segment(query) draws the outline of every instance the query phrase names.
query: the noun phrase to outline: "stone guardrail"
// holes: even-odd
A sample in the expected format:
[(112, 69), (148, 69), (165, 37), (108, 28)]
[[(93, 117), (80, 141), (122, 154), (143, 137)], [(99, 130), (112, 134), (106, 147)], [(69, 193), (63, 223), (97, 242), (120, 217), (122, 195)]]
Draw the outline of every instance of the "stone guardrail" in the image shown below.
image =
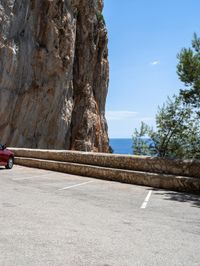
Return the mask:
[(15, 156), (20, 157), (34, 158), (47, 160), (51, 160), (76, 163), (92, 165), (113, 168), (117, 168), (127, 170), (131, 170), (148, 172), (155, 173), (167, 174), (184, 176), (195, 177), (200, 178), (200, 160), (176, 160), (164, 159), (156, 157), (137, 156), (127, 155), (110, 154), (102, 153), (95, 153), (74, 151), (44, 150), (32, 149), (10, 148), (15, 154)]
[(57, 171), (97, 178), (134, 184), (148, 186), (185, 192), (200, 193), (200, 173), (199, 169), (200, 165), (200, 161), (194, 161), (168, 160), (152, 157), (131, 156), (127, 155), (105, 154), (71, 151), (43, 150), (10, 148), (15, 153), (16, 163), (21, 165)]

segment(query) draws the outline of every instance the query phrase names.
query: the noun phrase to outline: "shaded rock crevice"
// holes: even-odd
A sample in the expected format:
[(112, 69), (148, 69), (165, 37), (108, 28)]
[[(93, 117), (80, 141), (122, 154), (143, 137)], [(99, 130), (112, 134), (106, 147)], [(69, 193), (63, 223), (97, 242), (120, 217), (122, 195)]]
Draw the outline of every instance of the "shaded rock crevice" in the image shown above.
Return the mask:
[(107, 93), (109, 72), (107, 44), (107, 32), (103, 20), (99, 19), (98, 13), (102, 11), (103, 5), (102, 1), (92, 0), (56, 0), (52, 1), (48, 0), (0, 0), (0, 28), (1, 32), (0, 41), (0, 141), (16, 147), (63, 149), (69, 149), (108, 152), (108, 145), (107, 126), (105, 118), (105, 105)]

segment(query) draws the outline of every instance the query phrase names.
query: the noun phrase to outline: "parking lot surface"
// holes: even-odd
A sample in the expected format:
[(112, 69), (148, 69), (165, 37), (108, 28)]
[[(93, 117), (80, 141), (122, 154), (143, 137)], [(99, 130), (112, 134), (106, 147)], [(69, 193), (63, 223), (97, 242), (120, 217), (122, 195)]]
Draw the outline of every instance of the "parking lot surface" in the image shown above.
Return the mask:
[(200, 200), (199, 196), (138, 186), (106, 181), (43, 170), (15, 166), (11, 171), (0, 167), (0, 266), (75, 266), (96, 266), (173, 265), (200, 265)]

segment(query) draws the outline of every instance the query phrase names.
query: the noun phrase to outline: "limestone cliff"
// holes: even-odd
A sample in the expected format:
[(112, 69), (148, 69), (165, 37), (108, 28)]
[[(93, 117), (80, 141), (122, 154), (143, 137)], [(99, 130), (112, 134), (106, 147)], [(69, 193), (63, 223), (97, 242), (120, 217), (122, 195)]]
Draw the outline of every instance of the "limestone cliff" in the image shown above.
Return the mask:
[(21, 147), (67, 149), (108, 152), (108, 146), (107, 125), (105, 119), (105, 104), (107, 92), (109, 71), (107, 44), (107, 33), (101, 12), (103, 7), (102, 0), (0, 0), (0, 142), (5, 142), (9, 145)]

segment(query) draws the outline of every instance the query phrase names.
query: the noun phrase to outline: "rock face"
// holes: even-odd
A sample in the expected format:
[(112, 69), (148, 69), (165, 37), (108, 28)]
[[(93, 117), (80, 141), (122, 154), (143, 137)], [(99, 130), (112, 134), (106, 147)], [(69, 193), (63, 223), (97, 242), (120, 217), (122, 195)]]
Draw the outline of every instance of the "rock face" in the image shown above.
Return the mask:
[(108, 84), (109, 71), (107, 43), (107, 33), (101, 12), (103, 7), (102, 0), (0, 0), (0, 142), (4, 142), (11, 146), (37, 148), (68, 149), (108, 152), (108, 145), (107, 126), (105, 118), (105, 106)]

